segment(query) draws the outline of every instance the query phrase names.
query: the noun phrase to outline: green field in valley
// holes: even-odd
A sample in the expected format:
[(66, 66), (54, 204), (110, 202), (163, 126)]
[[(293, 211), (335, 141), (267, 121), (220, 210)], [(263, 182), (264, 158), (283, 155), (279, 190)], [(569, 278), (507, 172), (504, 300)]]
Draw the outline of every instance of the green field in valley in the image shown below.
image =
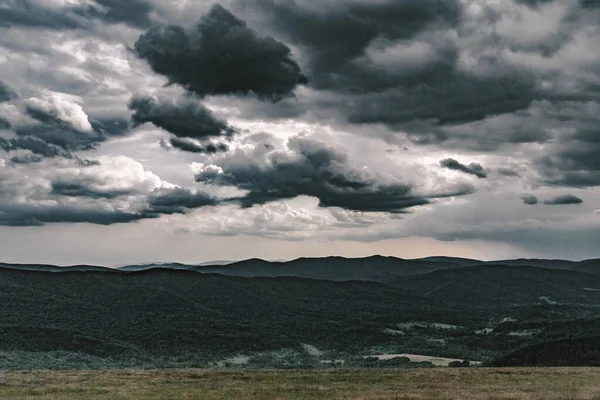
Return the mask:
[(495, 399), (538, 400), (579, 399), (583, 400), (600, 399), (600, 368), (435, 368), (431, 369), (374, 369), (311, 371), (292, 370), (286, 371), (273, 370), (233, 371), (188, 369), (182, 370), (135, 370), (0, 372), (0, 399), (185, 399), (363, 399), (376, 400), (399, 399), (453, 399), (472, 400)]

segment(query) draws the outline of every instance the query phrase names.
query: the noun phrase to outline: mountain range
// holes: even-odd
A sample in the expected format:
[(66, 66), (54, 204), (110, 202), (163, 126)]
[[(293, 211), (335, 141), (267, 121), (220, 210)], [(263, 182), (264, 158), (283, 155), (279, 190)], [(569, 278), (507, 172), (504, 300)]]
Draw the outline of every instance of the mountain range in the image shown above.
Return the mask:
[[(391, 366), (373, 355), (406, 354), (476, 360), (496, 365), (535, 365), (538, 359), (544, 365), (592, 365), (598, 352), (585, 353), (582, 343), (596, 343), (600, 326), (600, 260), (575, 261), (526, 259), (486, 262), (460, 258), (434, 257), (412, 260), (377, 256), (362, 258), (302, 258), (284, 263), (253, 259), (221, 265), (190, 265), (174, 263), (130, 265), (114, 269), (89, 265), (64, 266), (0, 263), (0, 369), (73, 368), (253, 367), (286, 368), (362, 367)], [(547, 349), (559, 349), (565, 355), (572, 344), (577, 356), (539, 356)]]
[(579, 261), (532, 259), (517, 259), (490, 261), (452, 257), (429, 257), (417, 259), (406, 259), (382, 256), (373, 256), (361, 258), (333, 257), (319, 258), (300, 258), (289, 261), (271, 261), (255, 258), (239, 261), (220, 261), (191, 264), (172, 262), (133, 264), (112, 268), (90, 265), (59, 266), (43, 264), (26, 264), (0, 263), (0, 268), (6, 268), (53, 272), (82, 271), (129, 272), (156, 269), (169, 269), (193, 271), (203, 273), (213, 273), (232, 276), (251, 277), (269, 277), (286, 276), (339, 281), (356, 280), (363, 280), (385, 282), (401, 276), (412, 276), (442, 270), (488, 265), (531, 266), (538, 268), (577, 271), (600, 276), (600, 259), (594, 259)]

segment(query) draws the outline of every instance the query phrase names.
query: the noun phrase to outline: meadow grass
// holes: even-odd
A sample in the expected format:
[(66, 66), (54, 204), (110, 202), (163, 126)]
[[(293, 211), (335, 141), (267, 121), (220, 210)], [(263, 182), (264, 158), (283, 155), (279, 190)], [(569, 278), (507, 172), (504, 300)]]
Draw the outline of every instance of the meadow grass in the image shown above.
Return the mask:
[(90, 399), (315, 399), (367, 399), (371, 400), (412, 399), (517, 400), (600, 399), (600, 368), (514, 368), (509, 369), (475, 368), (467, 369), (435, 368), (431, 369), (373, 369), (308, 371), (304, 370), (284, 371), (279, 370), (237, 371), (211, 370), (132, 370), (0, 372), (0, 399), (47, 399), (51, 400)]

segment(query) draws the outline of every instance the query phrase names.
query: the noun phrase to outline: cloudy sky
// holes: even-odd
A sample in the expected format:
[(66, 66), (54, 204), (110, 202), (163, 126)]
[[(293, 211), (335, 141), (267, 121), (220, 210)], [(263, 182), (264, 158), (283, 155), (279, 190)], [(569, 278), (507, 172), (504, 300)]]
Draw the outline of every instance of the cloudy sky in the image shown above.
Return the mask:
[(0, 259), (11, 262), (92, 263), (109, 265), (166, 260), (188, 262), (255, 257), (285, 259), (304, 256), (388, 254), (407, 258), (431, 255), (450, 255), (488, 259), (527, 257), (585, 259), (600, 255), (600, 0), (225, 0), (217, 3), (201, 0), (0, 0)]

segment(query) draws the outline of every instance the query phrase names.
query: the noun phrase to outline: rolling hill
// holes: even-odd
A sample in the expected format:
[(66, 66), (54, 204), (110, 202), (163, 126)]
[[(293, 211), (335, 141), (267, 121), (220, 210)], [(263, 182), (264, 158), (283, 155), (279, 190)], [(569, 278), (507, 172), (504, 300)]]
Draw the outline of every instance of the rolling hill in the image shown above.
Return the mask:
[[(600, 277), (574, 270), (509, 265), (477, 264), (476, 260), (437, 258), (406, 260), (387, 257), (353, 259), (334, 258), (300, 259), (288, 262), (271, 262), (255, 259), (219, 266), (168, 264), (116, 269), (91, 266), (0, 265), (0, 368), (59, 368), (223, 366), (224, 360), (240, 358), (260, 367), (279, 367), (287, 365), (320, 366), (322, 360), (343, 359), (351, 366), (364, 366), (364, 356), (371, 354), (418, 354), (487, 361), (544, 342), (586, 337), (599, 329)], [(574, 264), (593, 267), (594, 262)]]

